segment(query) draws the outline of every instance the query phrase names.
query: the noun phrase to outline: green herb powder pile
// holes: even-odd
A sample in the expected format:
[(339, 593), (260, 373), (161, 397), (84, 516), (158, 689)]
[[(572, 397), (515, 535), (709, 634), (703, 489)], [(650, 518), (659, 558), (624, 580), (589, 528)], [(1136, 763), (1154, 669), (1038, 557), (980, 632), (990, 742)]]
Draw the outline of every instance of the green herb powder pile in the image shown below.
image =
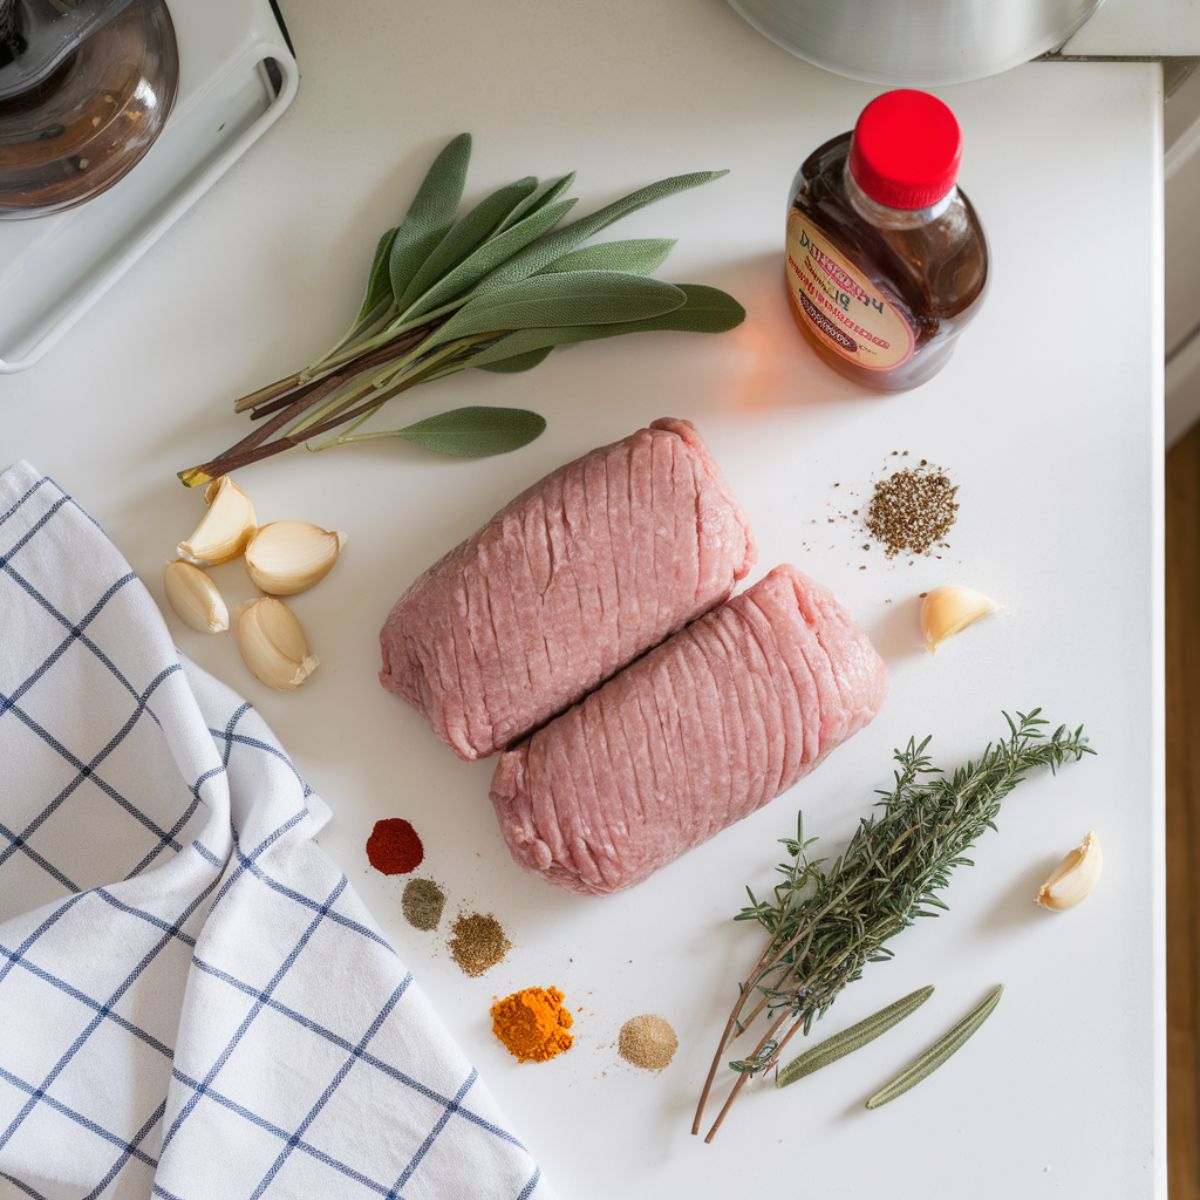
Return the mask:
[(435, 930), (440, 921), (445, 903), (445, 893), (434, 881), (426, 879), (413, 879), (405, 887), (402, 898), (402, 911), (409, 924), (421, 931)]
[(479, 976), (503, 959), (512, 946), (503, 928), (492, 914), (471, 913), (458, 916), (452, 928), (452, 936), (449, 944), (452, 956), (461, 969), (469, 976)]
[(945, 547), (946, 535), (955, 523), (959, 506), (956, 500), (957, 488), (944, 471), (922, 460), (918, 466), (902, 468), (875, 484), (865, 519), (866, 527), (873, 538), (884, 546), (887, 557), (892, 558), (903, 552), (918, 555), (928, 554), (934, 546)]

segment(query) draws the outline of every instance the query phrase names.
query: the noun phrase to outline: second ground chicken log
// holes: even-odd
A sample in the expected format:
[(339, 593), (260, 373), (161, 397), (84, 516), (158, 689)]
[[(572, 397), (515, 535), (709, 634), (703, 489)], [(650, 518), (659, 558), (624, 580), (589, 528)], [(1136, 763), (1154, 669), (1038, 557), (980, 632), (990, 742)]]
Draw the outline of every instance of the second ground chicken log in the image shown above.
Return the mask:
[(752, 587), (675, 635), (499, 759), (490, 794), (507, 844), (516, 861), (574, 892), (604, 894), (628, 887), (776, 797), (814, 767), (828, 753), (871, 721), (887, 694), (886, 668), (868, 639), (825, 588), (784, 563)]

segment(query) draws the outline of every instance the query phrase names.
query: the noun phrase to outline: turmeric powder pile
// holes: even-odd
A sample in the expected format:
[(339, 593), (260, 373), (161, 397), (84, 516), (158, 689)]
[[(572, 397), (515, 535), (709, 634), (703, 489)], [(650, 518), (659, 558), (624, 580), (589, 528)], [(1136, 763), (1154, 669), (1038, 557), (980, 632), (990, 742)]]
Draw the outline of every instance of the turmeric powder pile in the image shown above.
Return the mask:
[(572, 1047), (574, 1037), (568, 1031), (573, 1022), (572, 1014), (563, 1006), (564, 994), (558, 988), (527, 987), (497, 1002), (490, 1008), (494, 1033), (520, 1062), (545, 1061)]

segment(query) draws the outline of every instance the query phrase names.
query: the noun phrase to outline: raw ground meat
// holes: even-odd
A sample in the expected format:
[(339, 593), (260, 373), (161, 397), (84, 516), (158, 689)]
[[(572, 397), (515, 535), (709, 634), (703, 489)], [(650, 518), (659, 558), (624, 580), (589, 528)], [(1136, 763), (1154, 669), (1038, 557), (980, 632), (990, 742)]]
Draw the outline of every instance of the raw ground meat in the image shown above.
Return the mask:
[(395, 604), (381, 632), (382, 685), (404, 697), (426, 716), (437, 734), (466, 760), (484, 757), (511, 743), (578, 700), (639, 655), (728, 597), (756, 560), (749, 524), (692, 424), (683, 420), (663, 419), (621, 441), (585, 455), (536, 483), (419, 578)]
[(744, 592), (680, 632), (499, 759), (490, 792), (505, 840), (516, 861), (573, 892), (605, 894), (630, 886), (779, 795), (875, 716), (887, 692), (886, 668), (873, 647), (828, 590), (786, 563)]

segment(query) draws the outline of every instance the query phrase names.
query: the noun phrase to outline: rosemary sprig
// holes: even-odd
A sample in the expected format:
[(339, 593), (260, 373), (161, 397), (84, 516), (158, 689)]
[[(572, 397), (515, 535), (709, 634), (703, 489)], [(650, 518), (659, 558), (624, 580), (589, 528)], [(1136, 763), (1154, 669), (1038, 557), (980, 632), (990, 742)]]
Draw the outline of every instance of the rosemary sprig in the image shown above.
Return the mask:
[[(358, 313), (347, 332), (317, 361), (237, 400), (234, 409), (264, 423), (219, 456), (178, 473), (184, 485), (194, 486), (333, 432), (333, 439), (310, 448), (323, 449), (378, 437), (411, 438), (411, 429), (354, 433), (388, 401), (418, 385), (471, 368), (507, 373), (532, 369), (558, 346), (630, 333), (666, 330), (719, 333), (740, 323), (745, 312), (733, 298), (715, 288), (668, 283), (647, 277), (665, 260), (675, 242), (668, 239), (642, 239), (582, 244), (624, 216), (656, 201), (720, 178), (725, 171), (702, 172), (659, 180), (567, 225), (561, 223), (577, 201), (563, 196), (574, 180), (574, 172), (541, 187), (531, 175), (499, 189), (458, 217), (471, 151), (470, 134), (454, 138), (435, 159), (402, 223), (380, 236)], [(523, 409), (500, 409), (488, 424), (474, 419), (474, 435), (446, 441), (421, 434), (428, 449), (452, 445), (456, 455), (478, 457), (513, 449), (536, 437), (546, 422)], [(469, 409), (440, 415), (460, 427)]]
[(876, 1109), (905, 1093), (933, 1073), (966, 1043), (987, 1019), (998, 1004), (1003, 993), (1003, 985), (997, 985), (983, 1001), (909, 1064), (894, 1078), (873, 1094), (865, 1103), (866, 1109)]
[(956, 866), (973, 865), (966, 853), (994, 823), (1002, 801), (1032, 768), (1056, 768), (1092, 752), (1081, 726), (1072, 732), (1062, 725), (1047, 736), (1047, 724), (1037, 708), (1014, 719), (1005, 713), (1008, 735), (947, 776), (928, 757), (929, 736), (895, 752), (894, 788), (879, 792), (878, 813), (863, 819), (844, 852), (831, 862), (811, 857), (800, 817), (795, 838), (781, 839), (788, 857), (777, 869), (783, 878), (762, 901), (748, 889), (750, 903), (734, 919), (759, 923), (769, 935), (768, 945), (744, 983), (721, 1037), (699, 1101), (692, 1131), (698, 1133), (709, 1095), (728, 1043), (765, 1011), (770, 1024), (752, 1052), (733, 1065), (737, 1077), (705, 1140), (711, 1141), (749, 1077), (774, 1065), (787, 1042), (799, 1031), (807, 1033), (847, 984), (860, 978), (865, 964), (893, 957), (885, 943), (919, 918), (935, 916), (949, 907), (939, 896)]

